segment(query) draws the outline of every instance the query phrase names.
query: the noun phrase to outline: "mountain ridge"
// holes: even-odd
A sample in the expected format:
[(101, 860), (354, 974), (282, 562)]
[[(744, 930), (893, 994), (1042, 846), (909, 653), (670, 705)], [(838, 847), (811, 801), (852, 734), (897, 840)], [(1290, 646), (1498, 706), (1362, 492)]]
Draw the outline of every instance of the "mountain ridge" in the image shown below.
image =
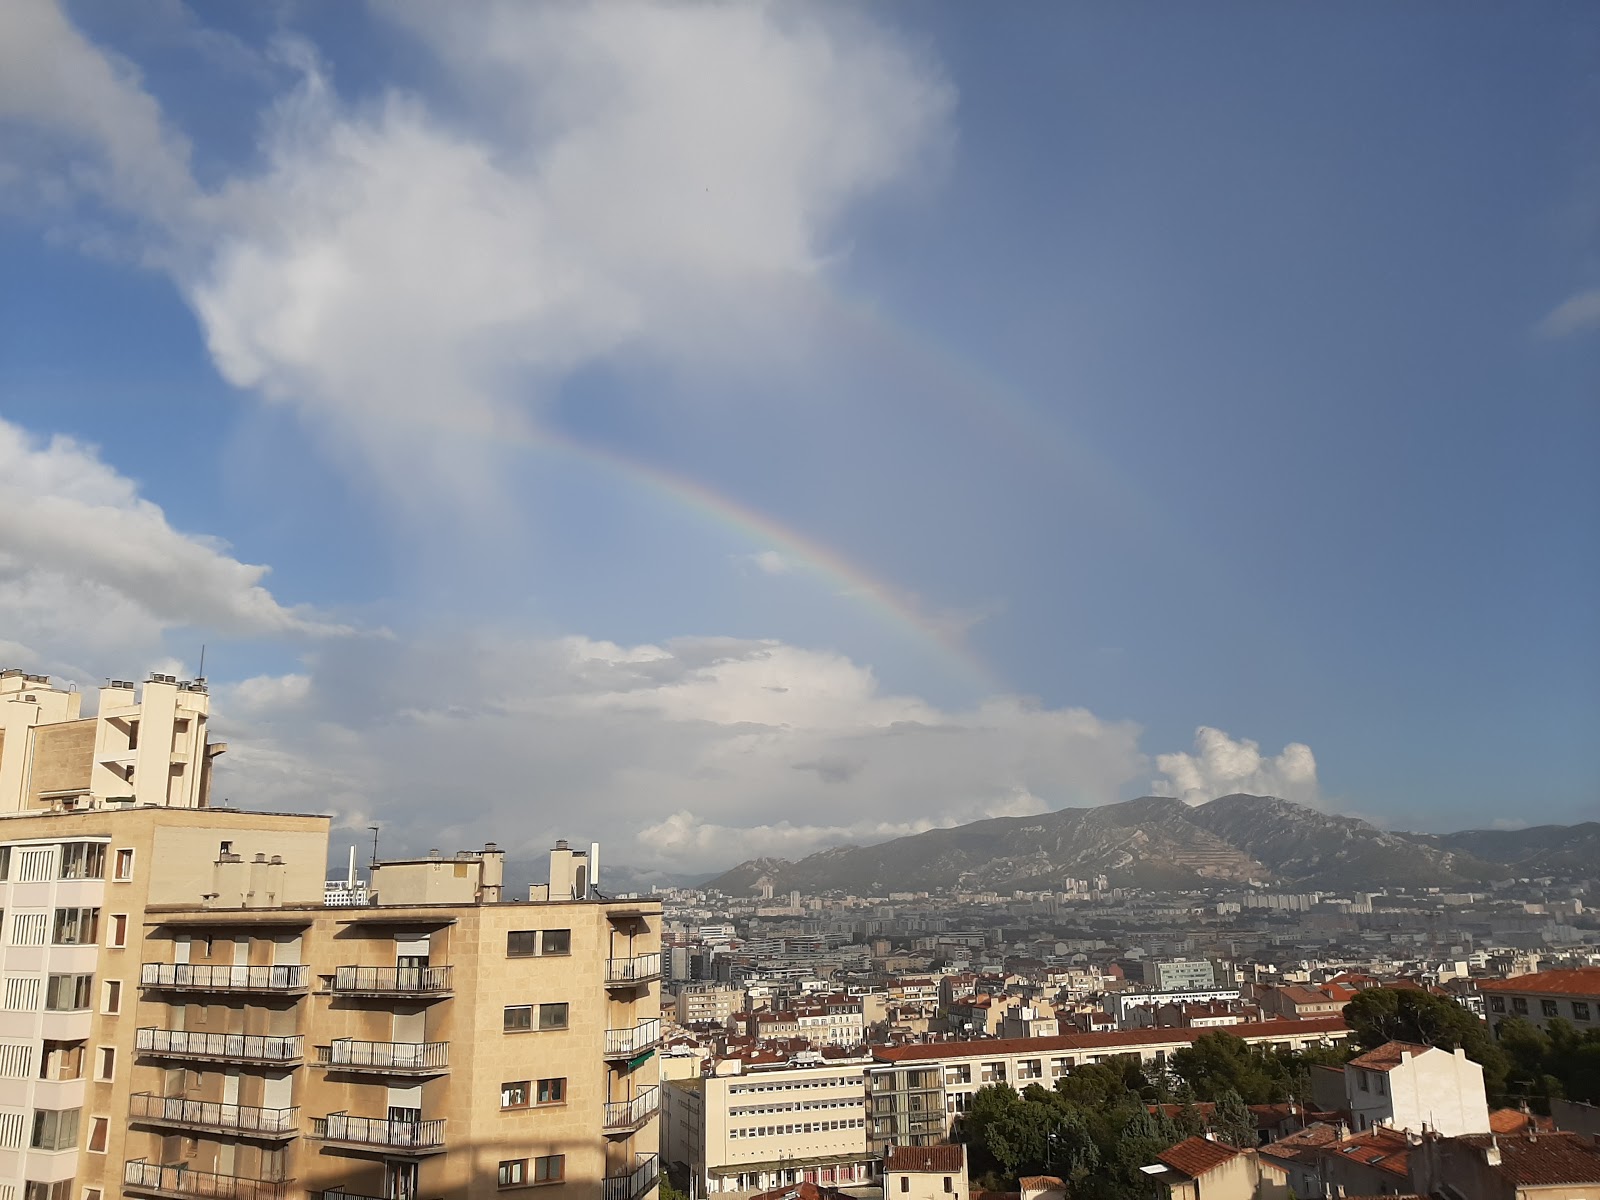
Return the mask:
[(1479, 830), (1443, 835), (1381, 830), (1364, 819), (1320, 811), (1282, 798), (1235, 793), (1195, 807), (1169, 797), (1150, 796), (1092, 808), (1067, 808), (1025, 817), (998, 817), (862, 846), (832, 847), (796, 861), (763, 857), (739, 864), (704, 885), (731, 894), (745, 894), (770, 884), (774, 891), (845, 891), (859, 894), (963, 888), (978, 891), (1055, 889), (1067, 879), (1106, 875), (1113, 886), (1190, 887), (1231, 883), (1284, 885), (1323, 890), (1374, 889), (1398, 884), (1463, 887), (1514, 874), (1546, 874), (1600, 861), (1600, 822), (1513, 831)]

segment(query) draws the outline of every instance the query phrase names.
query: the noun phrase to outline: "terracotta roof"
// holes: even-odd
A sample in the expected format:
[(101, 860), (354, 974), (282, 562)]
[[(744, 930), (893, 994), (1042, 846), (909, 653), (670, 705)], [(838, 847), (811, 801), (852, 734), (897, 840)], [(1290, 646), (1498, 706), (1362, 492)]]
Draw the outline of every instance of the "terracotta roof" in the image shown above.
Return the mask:
[(756, 1194), (749, 1200), (848, 1200), (846, 1194), (838, 1189), (829, 1187), (821, 1187), (809, 1181), (803, 1181), (799, 1183)]
[(1558, 996), (1600, 997), (1600, 967), (1591, 967), (1548, 971), (1494, 980), (1480, 980), (1477, 986), (1480, 991), (1504, 992)]
[(1020, 1188), (1025, 1191), (1052, 1190), (1062, 1190), (1065, 1186), (1063, 1180), (1057, 1177), (1041, 1175), (1035, 1176), (1020, 1177), (1018, 1181)]
[(1428, 1051), (1431, 1047), (1419, 1044), (1391, 1041), (1350, 1060), (1350, 1065), (1374, 1071), (1387, 1072), (1401, 1065), (1404, 1053), (1416, 1057)]
[(1338, 1140), (1339, 1136), (1338, 1128), (1330, 1124), (1317, 1122), (1276, 1141), (1260, 1147), (1259, 1153), (1272, 1158), (1310, 1163), (1315, 1160), (1318, 1150)]
[(885, 1170), (891, 1172), (920, 1173), (959, 1173), (965, 1170), (965, 1147), (961, 1145), (941, 1145), (928, 1147), (891, 1147), (888, 1152)]
[[(873, 1050), (878, 1061), (891, 1061), (1013, 1055), (1031, 1051), (1041, 1054), (1066, 1050), (1102, 1051), (1162, 1044), (1187, 1044), (1219, 1031), (1201, 1028), (1163, 1028), (1157, 1029), (1063, 1034), (1057, 1037), (971, 1040), (959, 1042), (926, 1043)], [(1256, 1022), (1228, 1027), (1227, 1033), (1246, 1039), (1283, 1037), (1346, 1032), (1348, 1027), (1339, 1015), (1311, 1019)]]
[(1600, 1148), (1587, 1141), (1581, 1134), (1567, 1132), (1505, 1136), (1490, 1134), (1467, 1135), (1451, 1140), (1486, 1150), (1493, 1145), (1499, 1148), (1502, 1164), (1493, 1171), (1518, 1186), (1600, 1184)]
[(1328, 1144), (1323, 1150), (1324, 1157), (1334, 1157), (1358, 1163), (1368, 1167), (1405, 1178), (1409, 1177), (1408, 1162), (1410, 1143), (1406, 1133), (1384, 1126), (1375, 1126), (1367, 1131)]
[(1505, 1108), (1491, 1111), (1488, 1117), (1492, 1132), (1498, 1134), (1520, 1133), (1531, 1127), (1537, 1131), (1553, 1131), (1555, 1127), (1552, 1119), (1513, 1108)]
[(1195, 1136), (1192, 1136), (1156, 1156), (1162, 1163), (1191, 1178), (1197, 1178), (1238, 1156), (1242, 1152), (1232, 1146)]

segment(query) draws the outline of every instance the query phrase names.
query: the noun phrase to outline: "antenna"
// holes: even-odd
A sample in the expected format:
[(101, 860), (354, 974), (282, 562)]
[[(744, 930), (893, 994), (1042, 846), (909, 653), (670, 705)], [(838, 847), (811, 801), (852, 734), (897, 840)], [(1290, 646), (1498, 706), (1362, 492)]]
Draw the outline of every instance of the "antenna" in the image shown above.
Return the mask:
[(378, 864), (378, 836), (380, 827), (375, 824), (368, 827), (374, 833), (373, 842), (373, 850), (371, 864), (372, 868), (377, 868)]
[(205, 660), (206, 646), (202, 643), (199, 659), (199, 667), (197, 673), (197, 677), (203, 680), (205, 677)]

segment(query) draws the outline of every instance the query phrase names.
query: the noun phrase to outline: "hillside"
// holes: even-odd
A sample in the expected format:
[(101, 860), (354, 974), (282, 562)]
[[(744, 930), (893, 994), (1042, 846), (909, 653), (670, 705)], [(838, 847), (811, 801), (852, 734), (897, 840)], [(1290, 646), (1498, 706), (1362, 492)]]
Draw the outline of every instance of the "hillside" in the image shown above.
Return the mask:
[[(992, 819), (862, 847), (836, 847), (800, 860), (762, 859), (741, 864), (706, 885), (734, 894), (747, 894), (768, 882), (779, 893), (794, 889), (812, 893), (833, 890), (865, 894), (960, 887), (976, 890), (1042, 889), (1060, 886), (1063, 880), (1105, 874), (1115, 886), (1178, 887), (1251, 882), (1328, 890), (1377, 888), (1388, 885), (1468, 886), (1506, 875), (1506, 861), (1547, 863), (1562, 852), (1562, 838), (1529, 829), (1508, 838), (1496, 831), (1446, 835), (1420, 835), (1385, 831), (1357, 818), (1329, 814), (1281, 799), (1238, 794), (1192, 808), (1172, 798), (1151, 797), (1094, 808), (1061, 810), (1036, 816)], [(1600, 825), (1590, 824), (1566, 832), (1589, 831), (1568, 857), (1593, 862)]]

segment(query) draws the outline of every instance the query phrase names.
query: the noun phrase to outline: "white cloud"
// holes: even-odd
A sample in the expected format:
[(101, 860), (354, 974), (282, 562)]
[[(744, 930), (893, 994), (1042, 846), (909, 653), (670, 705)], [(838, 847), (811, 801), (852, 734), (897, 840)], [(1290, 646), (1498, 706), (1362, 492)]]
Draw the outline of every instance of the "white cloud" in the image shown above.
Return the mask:
[(339, 812), (341, 828), (356, 836), (371, 819), (383, 820), (385, 844), (416, 849), (497, 840), (528, 859), (559, 836), (607, 842), (611, 862), (675, 870), (716, 869), (755, 853), (803, 854), (842, 840), (868, 841), (986, 817), (1111, 801), (1147, 768), (1133, 725), (1103, 721), (1080, 709), (1047, 709), (1004, 698), (961, 712), (883, 691), (869, 670), (841, 657), (763, 640), (689, 639), (631, 648), (582, 638), (543, 640), (483, 636), (401, 644), (352, 639), (321, 646), (307, 684), (264, 679), (217, 691), (218, 726), (242, 752), (225, 758), (218, 788), (244, 806)]
[(1190, 805), (1202, 804), (1223, 795), (1238, 793), (1269, 795), (1314, 805), (1320, 800), (1314, 755), (1308, 745), (1290, 742), (1276, 757), (1263, 756), (1258, 743), (1247, 739), (1235, 739), (1219, 729), (1203, 726), (1195, 732), (1195, 753), (1180, 752), (1158, 755), (1156, 765), (1166, 778), (1151, 785), (1156, 794), (1177, 796)]
[(1561, 303), (1541, 320), (1538, 327), (1540, 333), (1547, 337), (1558, 338), (1589, 330), (1600, 329), (1600, 289), (1592, 289), (1576, 293)]
[(126, 657), (148, 658), (158, 652), (163, 631), (190, 626), (232, 636), (303, 636), (344, 632), (307, 609), (282, 605), (262, 584), (268, 568), (234, 560), (221, 542), (175, 530), (159, 507), (141, 497), (136, 484), (101, 460), (94, 449), (63, 436), (43, 441), (0, 418), (0, 624), (9, 661), (81, 677), (100, 673), (80, 666), (86, 658), (106, 664), (120, 655), (114, 669), (121, 673), (133, 666)]
[(79, 168), (90, 171), (89, 191), (161, 228), (171, 249), (161, 255), (200, 318), (216, 365), (230, 381), (294, 408), (314, 428), (364, 455), (382, 480), (409, 499), (424, 478), (445, 484), (442, 496), (468, 500), (494, 485), (482, 462), (496, 438), (523, 428), (540, 384), (624, 347), (685, 363), (745, 354), (752, 341), (786, 327), (765, 302), (823, 273), (850, 203), (921, 174), (943, 145), (953, 94), (938, 72), (887, 30), (845, 7), (630, 3), (377, 7), (377, 19), (397, 19), (421, 41), (464, 102), (442, 110), (419, 95), (393, 92), (360, 107), (342, 102), (307, 46), (293, 46), (304, 80), (265, 116), (261, 167), (203, 192), (189, 176), (186, 147), (129, 69), (85, 41), (53, 6), (29, 0), (0, 10), (0, 114), (72, 140), (81, 152), (58, 186), (82, 190)]

